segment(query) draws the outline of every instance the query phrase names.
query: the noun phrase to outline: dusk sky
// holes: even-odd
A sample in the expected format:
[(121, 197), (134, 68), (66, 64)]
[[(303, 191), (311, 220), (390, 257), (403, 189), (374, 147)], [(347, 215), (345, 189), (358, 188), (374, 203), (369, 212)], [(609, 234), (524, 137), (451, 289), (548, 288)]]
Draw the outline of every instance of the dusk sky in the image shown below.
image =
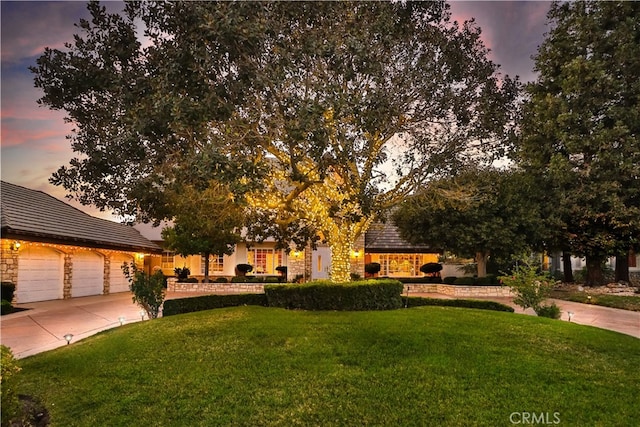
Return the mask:
[[(48, 179), (60, 166), (66, 165), (74, 155), (66, 138), (73, 126), (63, 123), (65, 113), (61, 111), (52, 111), (37, 105), (36, 101), (43, 94), (33, 86), (33, 75), (27, 70), (43, 52), (45, 47), (62, 48), (64, 43), (71, 40), (79, 18), (88, 16), (85, 1), (38, 2), (34, 1), (13, 2), (1, 0), (1, 174), (2, 180), (33, 189), (41, 190), (61, 199), (65, 197), (65, 190), (49, 184)], [(491, 59), (501, 66), (501, 72), (510, 76), (519, 75), (524, 82), (535, 79), (531, 57), (535, 54), (547, 31), (546, 16), (550, 2), (475, 2), (459, 1), (450, 3), (453, 19), (461, 22), (474, 17), (481, 28), (484, 42), (491, 51)], [(113, 219), (108, 212), (99, 212), (94, 208), (80, 205), (70, 200), (70, 203), (93, 215)], [(121, 10), (122, 2), (105, 2), (109, 11)]]

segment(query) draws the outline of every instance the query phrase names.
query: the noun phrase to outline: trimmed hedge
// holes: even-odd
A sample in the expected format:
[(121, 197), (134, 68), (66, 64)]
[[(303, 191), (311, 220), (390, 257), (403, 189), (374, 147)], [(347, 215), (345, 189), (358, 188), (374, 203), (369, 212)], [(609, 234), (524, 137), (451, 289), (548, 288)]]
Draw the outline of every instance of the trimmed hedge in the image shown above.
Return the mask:
[(402, 307), (402, 299), (401, 294), (404, 286), (398, 280), (371, 280), (343, 283), (334, 283), (327, 281), (318, 281), (301, 284), (279, 285), (266, 285), (265, 290), (268, 306), (291, 309), (318, 310), (356, 311), (367, 310), (388, 310)]
[(215, 295), (202, 296), (168, 300), (164, 301), (163, 317), (218, 308), (231, 307), (247, 305), (267, 306), (267, 300), (265, 294), (245, 294)]
[(443, 282), (441, 277), (435, 277), (426, 276), (422, 277), (399, 278), (394, 279), (406, 284), (439, 284)]
[(488, 310), (508, 312), (515, 312), (514, 308), (494, 301), (463, 299), (442, 299), (422, 297), (408, 297), (407, 302), (407, 307), (432, 306), (441, 306), (465, 308), (479, 309)]
[(466, 276), (462, 277), (454, 278), (453, 279), (449, 277), (445, 278), (449, 281), (453, 280), (452, 284), (456, 285), (479, 286), (500, 286), (499, 280), (496, 276), (492, 275), (488, 275), (485, 277), (472, 277)]

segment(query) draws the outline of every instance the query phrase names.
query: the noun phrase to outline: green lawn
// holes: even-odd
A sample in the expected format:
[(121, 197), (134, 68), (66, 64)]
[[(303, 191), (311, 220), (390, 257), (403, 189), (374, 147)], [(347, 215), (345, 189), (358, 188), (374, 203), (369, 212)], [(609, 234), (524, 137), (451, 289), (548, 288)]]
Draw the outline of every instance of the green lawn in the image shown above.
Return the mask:
[(627, 296), (604, 294), (591, 294), (587, 292), (581, 292), (553, 291), (550, 297), (564, 300), (576, 302), (592, 304), (602, 306), (627, 310), (632, 311), (640, 311), (640, 295), (636, 296)]
[(466, 425), (509, 426), (512, 413), (546, 413), (552, 423), (555, 413), (563, 425), (633, 425), (640, 417), (640, 340), (633, 337), (566, 322), (509, 313), (442, 307), (423, 307), (382, 312), (307, 312), (248, 306), (187, 314), (119, 327), (63, 348), (21, 360), (18, 392), (41, 397), (50, 411), (52, 426), (118, 426), (311, 425), (315, 426), (344, 425)]

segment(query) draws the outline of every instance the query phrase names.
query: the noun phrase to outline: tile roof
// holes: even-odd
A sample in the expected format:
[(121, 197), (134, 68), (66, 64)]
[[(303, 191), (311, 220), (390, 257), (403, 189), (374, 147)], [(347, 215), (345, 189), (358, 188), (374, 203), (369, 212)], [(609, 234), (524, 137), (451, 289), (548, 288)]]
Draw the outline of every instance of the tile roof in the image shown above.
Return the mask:
[(365, 252), (370, 253), (437, 253), (441, 251), (428, 245), (418, 245), (410, 244), (401, 237), (399, 231), (395, 225), (389, 222), (384, 223), (378, 222), (373, 224), (365, 234)]
[(41, 191), (33, 190), (6, 182), (1, 180), (0, 192), (2, 237), (54, 243), (75, 245), (106, 249), (149, 252), (161, 252), (161, 248), (144, 237), (132, 227), (111, 221), (91, 216), (68, 204)]

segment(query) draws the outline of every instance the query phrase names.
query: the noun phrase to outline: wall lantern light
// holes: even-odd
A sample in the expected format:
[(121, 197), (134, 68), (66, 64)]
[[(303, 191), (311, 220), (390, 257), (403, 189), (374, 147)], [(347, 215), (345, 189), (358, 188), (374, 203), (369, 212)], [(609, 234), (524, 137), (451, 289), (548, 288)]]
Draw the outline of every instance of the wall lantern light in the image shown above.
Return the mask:
[(68, 345), (69, 345), (73, 337), (73, 334), (69, 333), (68, 333), (64, 335), (64, 339), (66, 340), (67, 344)]
[(21, 243), (17, 241), (13, 241), (15, 242), (11, 243), (10, 248), (12, 251), (16, 251), (21, 247)]

